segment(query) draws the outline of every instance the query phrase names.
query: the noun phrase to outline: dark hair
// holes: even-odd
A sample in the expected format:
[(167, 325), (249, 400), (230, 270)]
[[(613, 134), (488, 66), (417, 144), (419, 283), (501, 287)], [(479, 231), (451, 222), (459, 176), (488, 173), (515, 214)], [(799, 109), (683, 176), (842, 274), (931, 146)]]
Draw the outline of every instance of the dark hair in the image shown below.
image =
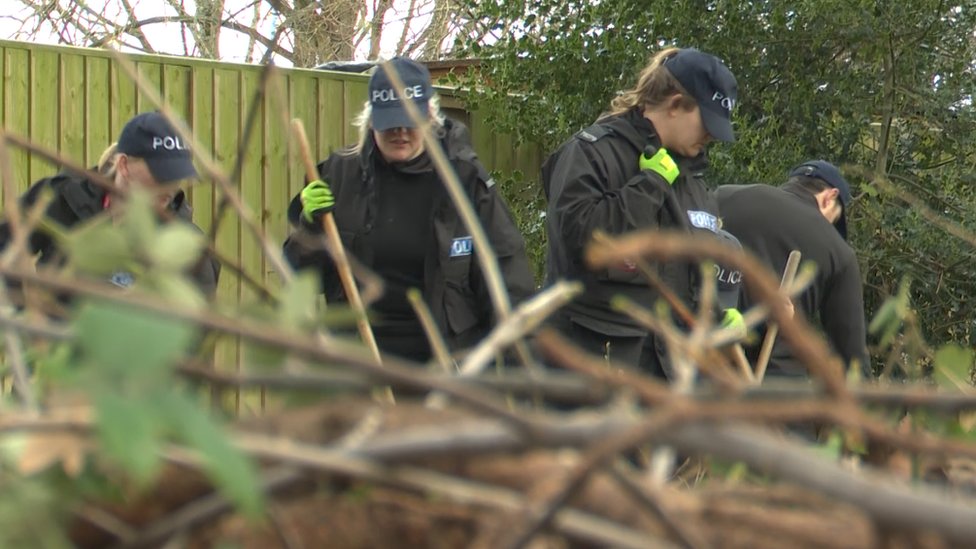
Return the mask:
[(784, 189), (801, 189), (812, 195), (816, 195), (825, 190), (834, 188), (822, 179), (803, 175), (798, 175), (789, 178), (783, 186)]

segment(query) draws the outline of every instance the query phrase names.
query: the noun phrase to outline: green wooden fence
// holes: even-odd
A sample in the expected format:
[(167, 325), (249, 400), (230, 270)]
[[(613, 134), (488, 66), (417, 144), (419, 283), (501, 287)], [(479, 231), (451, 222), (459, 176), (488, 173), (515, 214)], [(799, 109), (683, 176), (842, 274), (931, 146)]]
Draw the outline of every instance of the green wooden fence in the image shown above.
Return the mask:
[[(125, 122), (137, 113), (154, 107), (107, 51), (0, 40), (0, 60), (3, 76), (0, 85), (0, 118), (7, 132), (25, 136), (74, 160), (94, 167), (106, 146), (116, 138)], [(280, 243), (287, 233), (286, 209), (289, 199), (298, 191), (303, 179), (302, 163), (290, 143), (289, 126), (281, 114), (280, 100), (285, 99), (290, 116), (304, 120), (313, 153), (320, 159), (353, 141), (357, 133), (351, 122), (365, 100), (368, 77), (364, 75), (301, 69), (282, 69), (283, 93), (271, 93), (261, 102), (259, 116), (246, 153), (239, 191), (245, 203), (259, 218), (266, 232)], [(259, 84), (261, 66), (162, 56), (134, 55), (129, 58), (191, 128), (199, 142), (230, 173), (251, 100)], [(439, 88), (447, 114), (469, 124), (476, 149), (486, 166), (503, 174), (518, 169), (534, 180), (542, 160), (540, 151), (531, 146), (513, 147), (510, 137), (489, 131), (477, 113), (464, 113), (450, 90)], [(250, 275), (273, 285), (275, 276), (257, 244), (232, 211), (221, 221), (216, 246), (221, 253), (236, 258)], [(57, 167), (41, 158), (10, 148), (11, 171), (21, 192), (37, 179), (56, 173)], [(190, 194), (196, 224), (209, 231), (219, 192), (209, 184), (194, 188)], [(233, 272), (224, 271), (217, 294), (221, 302), (229, 305), (255, 297)], [(236, 345), (223, 348), (218, 363), (239, 362), (239, 349)]]

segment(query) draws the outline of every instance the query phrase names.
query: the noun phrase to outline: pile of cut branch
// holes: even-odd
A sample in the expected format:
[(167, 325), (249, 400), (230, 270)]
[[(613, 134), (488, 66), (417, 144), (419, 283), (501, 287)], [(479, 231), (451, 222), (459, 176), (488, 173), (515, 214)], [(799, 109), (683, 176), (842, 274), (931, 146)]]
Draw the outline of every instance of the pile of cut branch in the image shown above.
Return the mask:
[[(9, 169), (3, 168), (8, 214), (20, 239), (0, 258), (0, 276), (25, 286), (25, 311), (0, 313), (17, 402), (6, 398), (0, 418), (0, 438), (27, 437), (13, 468), (3, 468), (0, 490), (10, 492), (19, 482), (59, 469), (73, 478), (94, 461), (113, 495), (80, 495), (55, 522), (80, 549), (156, 547), (326, 548), (581, 547), (721, 549), (959, 548), (976, 546), (976, 501), (969, 497), (976, 444), (915, 428), (914, 415), (954, 418), (976, 406), (970, 390), (947, 392), (920, 385), (866, 386), (848, 383), (836, 358), (802, 318), (791, 316), (785, 296), (801, 291), (812, 277), (806, 270), (785, 286), (752, 256), (693, 235), (641, 232), (599, 240), (586, 257), (595, 270), (636, 256), (651, 261), (714, 261), (742, 271), (747, 290), (764, 304), (744, 315), (749, 326), (771, 320), (811, 373), (811, 383), (761, 385), (733, 350), (738, 334), (711, 325), (714, 284), (703, 285), (701, 312), (685, 312), (691, 333), (677, 329), (671, 318), (622, 301), (619, 306), (667, 341), (677, 383), (672, 386), (580, 350), (572, 342), (539, 325), (581, 290), (576, 283), (558, 283), (513, 310), (505, 294), (494, 255), (437, 142), (425, 131), (428, 147), (474, 238), (476, 255), (490, 285), (499, 324), (485, 340), (462, 356), (449, 356), (431, 322), (425, 322), (437, 357), (431, 368), (376, 354), (366, 346), (317, 327), (308, 331), (280, 325), (244, 310), (186, 308), (139, 288), (122, 294), (108, 285), (26, 266), (24, 236), (39, 223), (39, 207), (24, 213), (14, 204)], [(123, 441), (112, 438), (102, 392), (64, 384), (39, 391), (29, 381), (26, 355), (41, 356), (40, 374), (58, 364), (75, 366), (72, 353), (58, 354), (58, 345), (75, 345), (84, 321), (39, 306), (51, 292), (118, 305), (158, 319), (175, 319), (217, 336), (232, 336), (283, 354), (277, 369), (234, 373), (191, 356), (173, 357), (167, 366), (170, 379), (234, 389), (263, 388), (273, 397), (295, 392), (323, 394), (316, 402), (236, 421), (212, 433), (186, 421), (145, 439), (163, 468), (145, 468)], [(286, 285), (277, 292), (249, 279), (265, 300), (275, 302), (300, 283), (234, 189), (233, 180), (205, 155), (185, 126), (173, 120), (223, 197), (218, 216), (233, 207)], [(254, 465), (253, 487), (264, 501), (255, 516), (238, 505), (245, 480), (226, 482), (240, 455)], [(815, 424), (841, 441), (833, 456), (786, 433), (786, 424)], [(8, 145), (21, 146), (81, 173), (84, 169), (16, 135), (0, 138), (0, 163)], [(171, 113), (122, 55), (115, 60), (168, 117)], [(377, 296), (376, 277), (353, 263), (366, 306)], [(523, 364), (485, 372), (497, 356), (510, 349)], [(30, 534), (44, 538), (32, 515), (20, 518)], [(228, 271), (246, 278), (242, 268), (222, 257)], [(167, 419), (193, 417), (169, 406)], [(430, 316), (419, 299), (413, 299), (422, 320)], [(269, 64), (261, 85), (275, 85)], [(0, 522), (10, 512), (0, 496)], [(213, 441), (225, 438), (233, 453)]]

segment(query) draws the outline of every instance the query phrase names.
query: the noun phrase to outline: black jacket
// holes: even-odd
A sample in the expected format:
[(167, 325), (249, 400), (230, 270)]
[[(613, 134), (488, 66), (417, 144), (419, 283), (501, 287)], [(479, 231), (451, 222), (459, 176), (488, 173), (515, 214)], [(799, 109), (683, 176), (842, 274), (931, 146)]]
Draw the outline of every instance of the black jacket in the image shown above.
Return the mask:
[[(693, 159), (671, 154), (681, 172), (672, 186), (652, 170), (639, 170), (639, 158), (648, 143), (660, 148), (661, 143), (651, 123), (636, 108), (624, 114), (607, 118), (577, 133), (548, 158), (542, 168), (542, 178), (548, 202), (548, 222), (547, 284), (562, 278), (584, 281), (586, 292), (563, 309), (571, 320), (587, 328), (611, 336), (645, 336), (647, 330), (624, 314), (611, 310), (610, 299), (617, 294), (623, 295), (646, 307), (652, 306), (657, 297), (648, 285), (646, 279), (633, 265), (593, 272), (584, 263), (583, 252), (594, 230), (600, 229), (611, 235), (619, 235), (636, 229), (681, 227), (665, 204), (668, 193), (673, 193), (694, 228), (714, 235), (718, 231), (717, 205), (700, 176), (709, 163), (703, 154)], [(670, 262), (658, 266), (662, 279), (693, 309), (697, 300), (699, 271), (686, 262)]]
[[(36, 181), (19, 200), (21, 208), (26, 211), (36, 202), (45, 188), (51, 189), (55, 194), (45, 213), (48, 219), (68, 229), (95, 216), (103, 211), (106, 192), (89, 180), (72, 173), (63, 172), (51, 177)], [(28, 237), (30, 254), (40, 254), (36, 265), (61, 265), (66, 258), (51, 235), (42, 230), (36, 230)], [(215, 258), (207, 254), (191, 269), (190, 274), (206, 298), (211, 299), (216, 292), (221, 266)], [(183, 191), (179, 191), (169, 206), (177, 217), (199, 230), (192, 222), (192, 210)], [(0, 249), (6, 249), (12, 237), (9, 221), (0, 224)], [(61, 296), (61, 302), (68, 302), (66, 296)]]
[[(494, 311), (486, 283), (472, 248), (470, 235), (445, 187), (437, 186), (432, 210), (430, 247), (425, 258), (423, 296), (451, 351), (466, 348), (481, 340), (495, 323)], [(472, 204), (498, 258), (498, 263), (513, 305), (518, 303), (535, 291), (535, 285), (526, 254), (524, 242), (509, 208), (494, 186), (494, 181), (474, 153), (466, 126), (447, 119), (440, 132), (441, 144)], [(329, 185), (335, 198), (336, 207), (333, 214), (344, 248), (367, 268), (372, 266), (372, 250), (365, 244), (363, 236), (372, 229), (375, 216), (375, 196), (374, 171), (379, 153), (370, 134), (359, 155), (343, 151), (334, 153), (318, 165), (319, 175)], [(288, 211), (288, 219), (298, 230), (290, 235), (283, 245), (284, 255), (295, 269), (316, 268), (321, 272), (321, 287), (328, 302), (346, 302), (347, 298), (331, 257), (318, 243), (321, 239), (311, 238), (300, 222), (301, 204), (300, 194), (294, 197)]]
[[(866, 345), (866, 334), (861, 275), (854, 251), (820, 212), (813, 196), (800, 189), (786, 189), (761, 184), (721, 186), (716, 192), (722, 214), (723, 228), (737, 237), (744, 247), (757, 255), (781, 278), (791, 251), (795, 249), (802, 253), (801, 262), (814, 261), (818, 269), (814, 283), (794, 301), (797, 314), (801, 312), (810, 320), (818, 316), (827, 338), (847, 366), (853, 358), (858, 360), (866, 376), (870, 376), (870, 365)], [(772, 375), (806, 375), (806, 368), (795, 360), (782, 338), (777, 338), (767, 370)], [(743, 290), (742, 299), (745, 307), (752, 307), (756, 302)], [(754, 357), (758, 355), (759, 344), (746, 351)], [(765, 328), (760, 326), (760, 335), (764, 335)]]

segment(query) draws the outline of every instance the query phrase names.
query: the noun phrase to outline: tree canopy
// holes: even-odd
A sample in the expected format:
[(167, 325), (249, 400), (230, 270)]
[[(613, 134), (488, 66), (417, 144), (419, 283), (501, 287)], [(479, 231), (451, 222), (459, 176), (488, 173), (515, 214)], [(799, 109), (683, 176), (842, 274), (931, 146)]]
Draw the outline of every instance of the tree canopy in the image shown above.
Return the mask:
[[(965, 227), (973, 223), (974, 114), (971, 100), (974, 82), (976, 6), (933, 0), (898, 2), (814, 0), (785, 2), (758, 1), (668, 2), (657, 0), (485, 0), (471, 3), (471, 10), (496, 41), (468, 40), (467, 52), (482, 59), (480, 87), (469, 98), (472, 108), (485, 109), (494, 128), (540, 144), (548, 151), (602, 113), (615, 93), (633, 86), (639, 71), (662, 46), (694, 47), (721, 57), (737, 77), (740, 95), (734, 118), (737, 142), (710, 146), (710, 184), (781, 183), (790, 167), (809, 158), (824, 158), (844, 167), (856, 198), (848, 222), (865, 281), (865, 299), (869, 317), (906, 276), (913, 280), (911, 295), (926, 337), (932, 342), (967, 341), (976, 317), (976, 307), (966, 298), (974, 292), (971, 245), (930, 222), (901, 196), (906, 193), (944, 218)], [(523, 219), (537, 220), (544, 202), (516, 204)], [(541, 234), (531, 244), (542, 246)]]

